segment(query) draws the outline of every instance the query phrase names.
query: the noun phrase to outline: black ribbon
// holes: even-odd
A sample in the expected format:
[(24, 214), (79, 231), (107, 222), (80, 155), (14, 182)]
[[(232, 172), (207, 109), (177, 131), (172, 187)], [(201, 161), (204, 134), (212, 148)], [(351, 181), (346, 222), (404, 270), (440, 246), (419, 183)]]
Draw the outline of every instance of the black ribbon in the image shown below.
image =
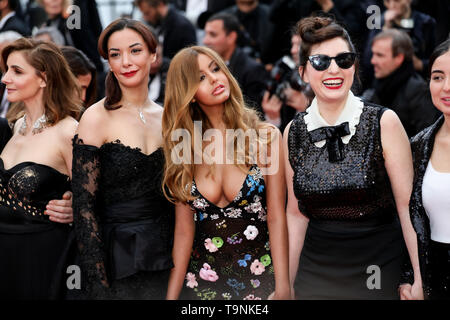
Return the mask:
[(331, 126), (323, 127), (313, 130), (310, 133), (311, 140), (313, 143), (321, 141), (326, 139), (327, 148), (329, 157), (329, 162), (338, 162), (343, 160), (345, 155), (344, 152), (344, 145), (341, 138), (342, 137), (350, 134), (349, 123), (345, 122), (339, 125), (335, 126)]

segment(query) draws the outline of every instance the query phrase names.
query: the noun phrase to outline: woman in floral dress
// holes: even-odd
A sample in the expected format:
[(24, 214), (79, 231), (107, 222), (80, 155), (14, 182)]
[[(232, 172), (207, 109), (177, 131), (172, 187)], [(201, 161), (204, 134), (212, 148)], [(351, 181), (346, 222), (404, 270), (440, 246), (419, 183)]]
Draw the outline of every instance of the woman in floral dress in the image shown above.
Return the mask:
[[(168, 198), (177, 203), (173, 254), (174, 264), (169, 283), (167, 299), (177, 299), (182, 291), (181, 298), (209, 300), (216, 299), (289, 299), (290, 293), (288, 277), (287, 232), (285, 213), (285, 188), (281, 144), (281, 135), (276, 128), (260, 122), (255, 112), (245, 106), (240, 88), (220, 57), (213, 51), (203, 47), (191, 47), (181, 51), (174, 57), (168, 72), (163, 120), (164, 151), (166, 159), (165, 182)], [(255, 133), (246, 144), (245, 140), (231, 142), (237, 150), (231, 156), (245, 155), (240, 161), (230, 162), (229, 145), (220, 142), (227, 141), (230, 130), (234, 133), (238, 132)], [(260, 148), (256, 158), (251, 155), (252, 143)], [(194, 141), (197, 134), (204, 137), (199, 147)], [(201, 161), (198, 161), (198, 146), (201, 154)], [(180, 146), (184, 151), (180, 157)], [(183, 137), (181, 144), (179, 132)], [(208, 138), (214, 135), (214, 141)], [(267, 133), (267, 139), (262, 133)]]

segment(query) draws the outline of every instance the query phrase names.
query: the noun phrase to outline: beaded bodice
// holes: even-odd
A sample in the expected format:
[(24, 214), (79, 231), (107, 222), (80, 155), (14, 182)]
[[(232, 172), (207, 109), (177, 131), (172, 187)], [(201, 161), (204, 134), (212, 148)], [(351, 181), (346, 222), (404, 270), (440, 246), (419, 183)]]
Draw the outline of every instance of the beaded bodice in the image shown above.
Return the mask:
[(311, 219), (328, 220), (361, 220), (395, 212), (395, 204), (388, 176), (384, 164), (383, 152), (381, 143), (380, 122), (382, 111), (380, 107), (366, 104), (361, 115), (355, 133), (347, 144), (343, 145), (344, 158), (337, 162), (330, 162), (327, 146), (317, 147), (311, 140), (311, 135), (308, 131), (304, 120), (305, 112), (298, 114), (294, 119), (290, 128), (288, 140), (289, 154), (289, 161), (294, 171), (293, 184), (300, 211)]
[(4, 221), (21, 223), (24, 221), (33, 222), (50, 222), (48, 215), (43, 215), (47, 204), (50, 200), (62, 198), (64, 192), (70, 190), (70, 181), (68, 176), (61, 173), (49, 166), (29, 161), (20, 163), (8, 169), (4, 168), (3, 160), (0, 157), (0, 201), (1, 209), (0, 220)]

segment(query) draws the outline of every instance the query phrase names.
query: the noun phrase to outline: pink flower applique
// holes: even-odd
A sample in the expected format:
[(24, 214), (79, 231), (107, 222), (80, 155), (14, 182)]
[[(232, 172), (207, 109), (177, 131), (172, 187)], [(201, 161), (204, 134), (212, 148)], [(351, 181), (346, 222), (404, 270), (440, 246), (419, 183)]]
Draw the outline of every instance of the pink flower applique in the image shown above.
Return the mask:
[(256, 275), (261, 275), (265, 270), (265, 268), (263, 264), (257, 259), (255, 259), (253, 263), (252, 263), (250, 267), (251, 273), (255, 274)]
[(187, 272), (186, 279), (187, 281), (186, 286), (192, 289), (198, 286), (198, 282), (196, 280), (196, 275), (190, 272), (188, 274)]
[(249, 225), (244, 232), (245, 237), (246, 235), (247, 240), (254, 240), (257, 236), (259, 233), (258, 229), (254, 226), (253, 225)]
[(216, 245), (214, 244), (210, 238), (206, 238), (208, 239), (205, 239), (204, 244), (205, 248), (210, 252), (214, 252), (218, 251), (218, 249)]
[(218, 280), (219, 277), (215, 271), (211, 269), (210, 265), (206, 263), (204, 263), (202, 268), (199, 273), (201, 279), (205, 280), (206, 281), (214, 282)]

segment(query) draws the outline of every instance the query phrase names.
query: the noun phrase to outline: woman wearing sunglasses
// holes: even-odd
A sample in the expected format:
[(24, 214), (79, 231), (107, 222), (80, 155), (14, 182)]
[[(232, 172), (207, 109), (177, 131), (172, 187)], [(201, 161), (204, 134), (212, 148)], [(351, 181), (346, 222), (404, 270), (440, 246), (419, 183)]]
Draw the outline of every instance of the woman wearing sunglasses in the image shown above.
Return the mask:
[[(414, 253), (417, 245), (409, 217), (408, 202), (411, 191), (413, 171), (408, 138), (396, 114), (391, 110), (361, 101), (350, 92), (358, 66), (355, 50), (346, 30), (328, 18), (313, 17), (300, 20), (297, 31), (303, 40), (300, 51), (300, 73), (303, 79), (310, 84), (316, 96), (307, 110), (298, 114), (285, 130), (284, 140), (286, 152), (286, 177), (288, 184), (288, 197), (287, 214), (289, 234), (290, 272), (292, 291), (297, 299), (399, 299), (397, 290), (403, 259), (407, 258), (403, 231), (408, 249)], [(415, 282), (416, 293), (421, 291), (421, 280)], [(418, 267), (418, 259), (416, 254), (412, 260), (413, 266)]]

